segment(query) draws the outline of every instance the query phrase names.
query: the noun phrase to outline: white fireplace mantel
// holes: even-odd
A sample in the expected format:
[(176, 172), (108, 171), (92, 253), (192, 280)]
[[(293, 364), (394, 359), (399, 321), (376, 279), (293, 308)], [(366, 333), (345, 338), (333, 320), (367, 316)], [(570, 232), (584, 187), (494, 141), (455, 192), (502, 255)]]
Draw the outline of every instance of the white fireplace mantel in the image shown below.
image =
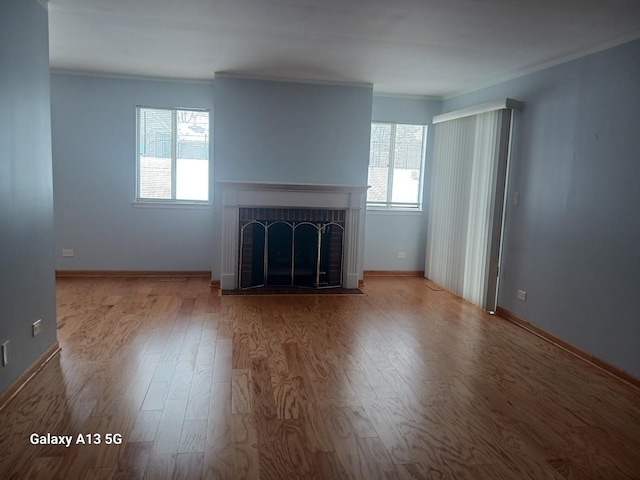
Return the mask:
[(222, 234), (221, 289), (238, 289), (239, 207), (296, 208), (316, 208), (346, 210), (344, 250), (343, 254), (343, 286), (347, 288), (357, 288), (359, 283), (365, 208), (367, 186), (254, 182), (222, 181), (216, 183), (222, 188)]

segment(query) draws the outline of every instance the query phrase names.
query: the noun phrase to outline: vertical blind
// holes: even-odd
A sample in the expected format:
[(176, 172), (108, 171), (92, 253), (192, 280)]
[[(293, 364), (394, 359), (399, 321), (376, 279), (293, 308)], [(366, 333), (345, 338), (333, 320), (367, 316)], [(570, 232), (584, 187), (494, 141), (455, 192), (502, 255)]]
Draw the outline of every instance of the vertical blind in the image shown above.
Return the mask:
[(502, 215), (506, 166), (511, 118), (511, 110), (504, 107), (451, 119), (445, 118), (435, 126), (435, 139), (425, 272), (426, 277), (483, 309), (495, 309), (497, 262)]

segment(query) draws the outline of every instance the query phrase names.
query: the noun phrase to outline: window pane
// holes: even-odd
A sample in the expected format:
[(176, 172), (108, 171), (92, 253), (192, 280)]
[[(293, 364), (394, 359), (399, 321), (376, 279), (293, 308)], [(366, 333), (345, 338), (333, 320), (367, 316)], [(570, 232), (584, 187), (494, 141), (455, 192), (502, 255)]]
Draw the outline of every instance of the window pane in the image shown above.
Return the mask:
[(423, 155), (423, 143), (424, 127), (420, 125), (402, 125), (398, 124), (396, 128), (392, 197), (392, 202), (399, 202), (418, 203), (419, 199), (420, 183), (420, 174)]
[(208, 201), (209, 187), (208, 177), (209, 171), (208, 162), (202, 160), (184, 159), (177, 159), (176, 195), (176, 199), (181, 200), (191, 200)]
[(140, 157), (140, 198), (157, 199), (171, 199), (171, 159), (158, 158), (152, 157)]
[(367, 202), (386, 202), (387, 198), (390, 152), (391, 124), (385, 124), (373, 123), (371, 127), (370, 158), (368, 174), (368, 184), (370, 187), (368, 191), (367, 198)]
[(177, 110), (177, 119), (176, 200), (196, 200), (207, 201), (209, 194), (209, 112)]
[(171, 199), (171, 139), (172, 111), (164, 110), (141, 108), (139, 112), (139, 153), (140, 157), (139, 172), (139, 194), (141, 198), (164, 199)]

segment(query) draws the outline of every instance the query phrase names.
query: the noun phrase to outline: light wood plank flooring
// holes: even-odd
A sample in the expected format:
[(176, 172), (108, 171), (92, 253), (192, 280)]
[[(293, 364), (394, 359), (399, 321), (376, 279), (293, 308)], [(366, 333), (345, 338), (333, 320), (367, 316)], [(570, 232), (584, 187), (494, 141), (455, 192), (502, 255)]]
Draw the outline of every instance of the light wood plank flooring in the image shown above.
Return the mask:
[[(58, 336), (63, 351), (18, 396), (0, 415), (0, 479), (335, 479), (640, 479), (640, 392), (500, 318), (490, 316), (443, 291), (434, 291), (420, 278), (370, 278), (363, 290), (367, 296), (218, 297), (203, 278), (170, 283), (153, 279), (58, 279)], [(71, 446), (29, 444), (31, 433), (74, 436)], [(76, 444), (77, 434), (101, 434), (101, 444)], [(106, 434), (121, 434), (123, 443), (106, 445)]]

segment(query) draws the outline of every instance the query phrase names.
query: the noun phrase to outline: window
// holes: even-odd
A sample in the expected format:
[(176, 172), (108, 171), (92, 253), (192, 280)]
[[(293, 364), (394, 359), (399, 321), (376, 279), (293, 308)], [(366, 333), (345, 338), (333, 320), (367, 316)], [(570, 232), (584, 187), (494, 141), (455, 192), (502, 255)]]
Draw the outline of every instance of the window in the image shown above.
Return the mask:
[(377, 208), (394, 208), (421, 209), (421, 189), (425, 147), (425, 125), (419, 125), (384, 123), (372, 123), (370, 149), (370, 160), (368, 174), (368, 183), (370, 187), (368, 191), (367, 200), (368, 207)]
[(137, 139), (138, 147), (137, 170), (137, 200), (159, 202), (209, 202), (209, 112), (201, 110), (164, 109), (137, 107)]

